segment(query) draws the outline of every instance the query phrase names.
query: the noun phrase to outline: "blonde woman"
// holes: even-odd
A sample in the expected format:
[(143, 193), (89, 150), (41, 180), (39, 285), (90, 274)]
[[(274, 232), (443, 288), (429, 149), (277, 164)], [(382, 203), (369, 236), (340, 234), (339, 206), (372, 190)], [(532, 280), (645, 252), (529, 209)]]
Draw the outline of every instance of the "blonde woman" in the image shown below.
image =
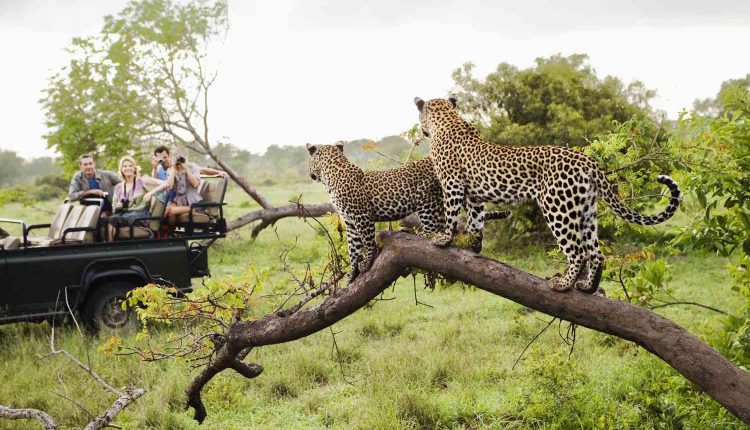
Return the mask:
[[(150, 200), (154, 192), (147, 192), (145, 186), (147, 184), (153, 186), (158, 185), (158, 181), (146, 176), (140, 176), (140, 170), (137, 166), (133, 157), (129, 156), (123, 156), (119, 162), (118, 173), (122, 181), (116, 185), (113, 192), (112, 201), (114, 210), (114, 214), (108, 218), (109, 224), (108, 240), (112, 242), (116, 229), (130, 225), (131, 220), (148, 217)], [(145, 225), (147, 221), (140, 221), (138, 225)]]

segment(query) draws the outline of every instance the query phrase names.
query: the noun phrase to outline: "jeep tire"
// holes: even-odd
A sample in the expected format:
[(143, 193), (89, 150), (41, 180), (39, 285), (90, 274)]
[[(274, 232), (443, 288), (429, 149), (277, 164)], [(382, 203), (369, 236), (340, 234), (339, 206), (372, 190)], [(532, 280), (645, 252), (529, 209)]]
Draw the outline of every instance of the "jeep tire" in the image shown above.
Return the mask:
[(125, 329), (133, 327), (137, 324), (135, 312), (131, 309), (125, 310), (122, 307), (122, 301), (125, 300), (127, 292), (137, 287), (130, 282), (116, 281), (112, 281), (107, 283), (96, 286), (87, 299), (84, 308), (84, 316), (87, 323), (94, 331), (98, 331), (102, 329)]

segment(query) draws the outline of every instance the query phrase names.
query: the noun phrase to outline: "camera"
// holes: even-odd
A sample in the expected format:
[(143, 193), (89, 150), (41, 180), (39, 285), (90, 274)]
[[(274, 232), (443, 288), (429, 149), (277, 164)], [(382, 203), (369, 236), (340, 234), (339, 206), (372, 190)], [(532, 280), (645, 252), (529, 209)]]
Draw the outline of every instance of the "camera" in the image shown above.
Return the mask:
[(178, 164), (183, 164), (187, 161), (186, 160), (184, 156), (178, 156), (175, 161), (177, 165)]
[(160, 159), (156, 162), (158, 163), (156, 164), (163, 165), (164, 161), (163, 159)]
[(121, 209), (122, 211), (126, 211), (128, 209), (129, 203), (129, 199), (121, 199), (121, 205), (122, 205)]

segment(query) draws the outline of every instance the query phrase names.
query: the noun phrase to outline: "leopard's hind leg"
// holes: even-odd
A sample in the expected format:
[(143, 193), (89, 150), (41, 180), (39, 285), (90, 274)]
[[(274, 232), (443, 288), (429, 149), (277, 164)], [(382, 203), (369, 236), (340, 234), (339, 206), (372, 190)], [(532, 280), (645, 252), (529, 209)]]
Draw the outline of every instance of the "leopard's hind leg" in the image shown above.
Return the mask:
[(581, 221), (581, 230), (585, 251), (588, 255), (589, 267), (586, 276), (581, 275), (579, 279), (576, 283), (576, 288), (587, 293), (593, 293), (598, 290), (601, 279), (604, 264), (604, 257), (600, 249), (597, 232), (597, 218), (596, 191), (592, 186), (588, 191), (587, 195), (583, 208), (583, 215)]
[(575, 196), (566, 194), (565, 189), (570, 187), (563, 186), (551, 186), (538, 200), (546, 221), (556, 239), (558, 245), (567, 258), (568, 266), (564, 275), (560, 277), (553, 277), (550, 281), (552, 289), (559, 291), (566, 291), (572, 288), (588, 261), (588, 256), (584, 248), (581, 231), (580, 217), (583, 204), (580, 197), (576, 200)]
[(473, 252), (480, 253), (483, 246), (483, 231), (485, 220), (485, 206), (483, 202), (478, 202), (467, 197), (466, 205), (468, 220), (467, 230), (473, 241), (471, 248)]

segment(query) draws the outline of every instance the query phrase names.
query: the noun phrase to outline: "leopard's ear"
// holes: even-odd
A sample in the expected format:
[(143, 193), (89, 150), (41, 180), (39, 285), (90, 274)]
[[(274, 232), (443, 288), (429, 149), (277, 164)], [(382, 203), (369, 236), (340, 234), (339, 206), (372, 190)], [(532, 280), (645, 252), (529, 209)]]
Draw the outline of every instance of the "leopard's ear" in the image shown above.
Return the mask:
[(306, 149), (307, 149), (310, 155), (312, 155), (316, 152), (317, 148), (316, 146), (309, 143), (306, 144)]
[(418, 97), (414, 97), (414, 102), (420, 112), (422, 112), (424, 107), (425, 101)]
[(458, 100), (456, 96), (455, 95), (451, 95), (448, 99), (454, 109), (458, 106), (457, 105)]
[(344, 150), (344, 143), (343, 141), (339, 141), (335, 143), (335, 146), (339, 149), (342, 154)]

